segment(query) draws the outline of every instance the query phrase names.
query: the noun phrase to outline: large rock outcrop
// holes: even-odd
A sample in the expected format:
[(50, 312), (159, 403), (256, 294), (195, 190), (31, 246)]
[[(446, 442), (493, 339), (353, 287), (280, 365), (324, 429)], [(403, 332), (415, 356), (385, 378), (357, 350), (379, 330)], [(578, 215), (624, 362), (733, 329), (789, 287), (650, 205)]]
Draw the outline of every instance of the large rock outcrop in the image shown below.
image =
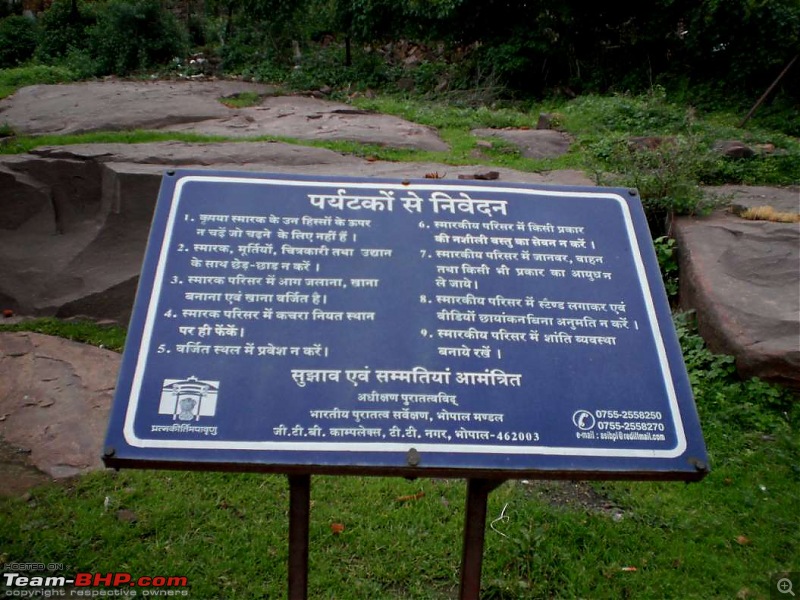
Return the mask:
[[(347, 104), (299, 96), (274, 96), (275, 89), (267, 85), (233, 81), (191, 82), (175, 81), (133, 82), (112, 80), (58, 85), (39, 85), (22, 88), (9, 98), (0, 101), (0, 120), (20, 134), (64, 134), (141, 129), (178, 131), (237, 138), (267, 136), (286, 137), (307, 140), (339, 140), (393, 147), (438, 151), (450, 149), (434, 129), (393, 116), (357, 109)], [(264, 96), (256, 106), (232, 109), (219, 101), (245, 92)]]
[[(684, 217), (675, 220), (674, 231), (679, 245), (681, 282), (680, 294), (682, 307), (696, 310), (700, 333), (714, 351), (735, 355), (738, 371), (744, 376), (756, 376), (800, 389), (800, 224), (746, 220), (729, 211), (718, 211), (706, 218)], [(710, 194), (720, 196), (741, 207), (770, 206), (782, 212), (800, 213), (800, 189), (749, 188), (738, 185), (709, 190)]]
[[(151, 220), (163, 171), (177, 167), (268, 172), (420, 178), (434, 171), (452, 178), (476, 173), (481, 167), (455, 167), (431, 163), (392, 163), (364, 160), (317, 148), (270, 142), (201, 144), (166, 142), (149, 144), (100, 144), (39, 148), (28, 155), (0, 156), (0, 308), (9, 308), (24, 314), (66, 317), (78, 315), (128, 322)], [(499, 168), (500, 180), (524, 182), (590, 185), (591, 181), (578, 171), (558, 171), (545, 174), (525, 173)]]

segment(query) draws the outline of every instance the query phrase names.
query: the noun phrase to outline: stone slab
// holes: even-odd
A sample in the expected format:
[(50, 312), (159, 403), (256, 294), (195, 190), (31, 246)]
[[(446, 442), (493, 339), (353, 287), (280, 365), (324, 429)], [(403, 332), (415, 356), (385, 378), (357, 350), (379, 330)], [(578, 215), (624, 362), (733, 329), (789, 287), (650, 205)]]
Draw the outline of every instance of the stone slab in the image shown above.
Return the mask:
[(572, 138), (561, 132), (553, 130), (521, 129), (494, 129), (480, 128), (471, 131), (473, 135), (479, 137), (497, 137), (517, 146), (525, 158), (541, 159), (556, 158), (568, 153)]
[(36, 85), (22, 88), (10, 97), (0, 101), (0, 119), (20, 134), (70, 134), (94, 131), (141, 129), (156, 129), (180, 123), (188, 123), (229, 116), (232, 111), (219, 102), (218, 98), (244, 92), (263, 94), (275, 92), (272, 86), (235, 81), (194, 82), (173, 81), (136, 82), (112, 80), (54, 85)]
[(680, 294), (682, 308), (696, 310), (700, 332), (712, 350), (734, 355), (739, 373), (746, 377), (754, 376), (800, 388), (800, 224), (790, 224), (745, 220), (724, 211), (719, 211), (705, 218), (681, 217), (674, 221), (674, 232), (679, 248), (681, 281)]
[(355, 109), (351, 105), (306, 97), (285, 96), (266, 98), (259, 106), (240, 109), (234, 114), (220, 119), (211, 119), (203, 122), (174, 125), (165, 128), (174, 131), (184, 131), (209, 135), (241, 137), (275, 136), (310, 140), (347, 141), (384, 146), (444, 152), (450, 149), (434, 129), (393, 116)]
[[(71, 134), (87, 132), (142, 129), (179, 131), (239, 138), (265, 136), (288, 137), (309, 140), (341, 140), (385, 146), (447, 152), (448, 146), (434, 129), (396, 117), (357, 109), (347, 104), (300, 96), (273, 96), (275, 88), (267, 85), (235, 81), (190, 82), (176, 81), (135, 82), (111, 80), (57, 85), (39, 85), (22, 88), (9, 98), (0, 101), (0, 120), (20, 134)], [(218, 99), (243, 92), (251, 92), (266, 96), (258, 107), (228, 108)]]
[(59, 338), (33, 333), (7, 333), (0, 333), (0, 435), (6, 447), (22, 449), (36, 468), (54, 478), (68, 477), (101, 468), (102, 441), (107, 426), (109, 410), (121, 358), (117, 353)]
[(800, 186), (792, 186), (781, 188), (761, 186), (727, 185), (703, 188), (706, 194), (728, 204), (738, 213), (748, 209), (766, 206), (770, 206), (779, 212), (794, 213), (800, 213)]

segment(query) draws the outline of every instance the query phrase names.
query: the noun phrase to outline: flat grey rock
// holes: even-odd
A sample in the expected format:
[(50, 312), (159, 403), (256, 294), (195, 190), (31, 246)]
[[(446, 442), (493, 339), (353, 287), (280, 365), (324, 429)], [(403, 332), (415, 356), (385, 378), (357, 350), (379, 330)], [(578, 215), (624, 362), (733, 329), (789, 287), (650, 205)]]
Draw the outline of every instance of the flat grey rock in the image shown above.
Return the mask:
[[(150, 144), (94, 144), (41, 148), (28, 155), (0, 156), (0, 183), (4, 184), (0, 205), (0, 308), (11, 308), (20, 314), (68, 316), (83, 315), (126, 323), (129, 319), (159, 186), (164, 171), (177, 167), (240, 171), (421, 179), (430, 172), (453, 179), (487, 170), (479, 166), (454, 167), (435, 163), (394, 163), (365, 160), (318, 148), (267, 142), (200, 144), (168, 142)], [(501, 181), (590, 186), (592, 182), (579, 171), (557, 171), (541, 174), (498, 169)]]
[[(276, 89), (267, 85), (233, 81), (190, 82), (178, 81), (133, 82), (112, 80), (58, 85), (39, 85), (22, 88), (9, 98), (0, 101), (0, 120), (20, 134), (69, 134), (98, 131), (143, 129), (178, 131), (238, 138), (266, 136), (288, 137), (306, 140), (337, 140), (432, 151), (447, 151), (448, 147), (434, 129), (396, 117), (357, 109), (347, 104), (297, 96), (272, 97)], [(258, 107), (228, 108), (218, 99), (250, 91), (267, 96)]]
[(218, 98), (245, 92), (272, 93), (275, 89), (267, 85), (233, 81), (194, 82), (176, 81), (133, 82), (112, 80), (54, 85), (37, 85), (22, 88), (10, 97), (0, 101), (0, 121), (5, 122), (19, 134), (69, 134), (108, 130), (157, 129), (181, 123), (190, 123), (229, 116), (233, 111), (219, 102)]
[(727, 185), (703, 188), (706, 194), (725, 204), (729, 204), (737, 213), (752, 208), (770, 206), (779, 212), (794, 213), (800, 213), (800, 186), (793, 186), (782, 188), (762, 186)]
[[(739, 373), (746, 377), (754, 376), (800, 388), (800, 225), (746, 220), (724, 211), (719, 211), (705, 218), (682, 217), (675, 220), (674, 231), (679, 247), (681, 282), (680, 295), (682, 307), (696, 310), (700, 332), (712, 350), (734, 355)], [(777, 190), (766, 197), (780, 197), (784, 190)]]
[(346, 104), (305, 97), (284, 96), (266, 98), (259, 106), (240, 109), (226, 117), (199, 122), (174, 125), (165, 128), (174, 131), (184, 131), (209, 135), (241, 137), (276, 136), (308, 140), (348, 141), (384, 146), (446, 152), (450, 149), (434, 129), (393, 116), (359, 110)]
[(568, 153), (571, 142), (571, 138), (562, 132), (545, 129), (489, 129), (484, 128), (472, 130), (472, 134), (477, 137), (497, 137), (517, 146), (524, 157), (538, 159), (556, 158)]
[(103, 467), (101, 460), (102, 445), (121, 358), (117, 353), (55, 337), (32, 333), (0, 333), (0, 437), (7, 447), (22, 449), (36, 468), (54, 478), (68, 477)]

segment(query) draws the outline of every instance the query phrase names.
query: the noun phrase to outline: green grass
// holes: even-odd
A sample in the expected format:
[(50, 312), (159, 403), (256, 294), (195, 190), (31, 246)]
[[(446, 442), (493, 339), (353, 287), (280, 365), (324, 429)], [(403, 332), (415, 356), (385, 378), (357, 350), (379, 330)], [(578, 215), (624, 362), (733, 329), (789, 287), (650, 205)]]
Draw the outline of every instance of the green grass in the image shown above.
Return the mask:
[[(328, 148), (337, 152), (392, 161), (424, 161), (455, 165), (475, 164), (506, 167), (523, 171), (536, 172), (567, 168), (584, 170), (593, 175), (597, 183), (639, 188), (650, 209), (681, 214), (703, 213), (704, 205), (699, 186), (705, 184), (738, 183), (760, 185), (790, 185), (800, 182), (800, 141), (776, 131), (751, 125), (744, 129), (737, 128), (738, 115), (724, 112), (701, 114), (694, 109), (669, 102), (662, 90), (656, 88), (651, 93), (638, 96), (583, 96), (570, 101), (516, 104), (489, 108), (462, 106), (400, 95), (383, 95), (371, 98), (357, 97), (351, 100), (355, 106), (401, 117), (436, 129), (451, 149), (446, 152), (429, 152), (337, 141), (311, 141), (265, 136), (246, 139), (172, 132), (134, 131), (105, 132), (62, 136), (18, 136), (0, 146), (0, 153), (23, 153), (43, 145), (63, 145), (77, 143), (139, 143), (176, 140), (190, 143), (268, 141), (277, 141)], [(556, 123), (575, 139), (570, 152), (560, 158), (540, 160), (524, 158), (516, 148), (495, 138), (489, 138), (492, 148), (479, 148), (471, 130), (477, 128), (534, 127), (540, 112), (554, 112)], [(11, 86), (69, 78), (69, 72), (53, 68), (28, 67), (0, 72), (0, 88), (5, 80)], [(749, 145), (771, 144), (776, 150), (745, 160), (723, 158), (712, 151), (714, 141), (738, 138)], [(669, 141), (655, 150), (630, 150), (630, 136), (653, 136), (665, 138)], [(244, 93), (220, 101), (237, 106), (252, 106), (261, 100), (257, 93)]]
[(37, 65), (5, 69), (0, 69), (0, 99), (4, 98), (12, 94), (21, 87), (38, 84), (51, 84), (75, 81), (78, 77), (75, 73), (66, 68), (62, 67)]
[[(482, 598), (680, 598), (704, 600), (719, 598), (767, 598), (770, 573), (800, 569), (800, 539), (797, 535), (797, 507), (800, 503), (800, 408), (789, 394), (757, 380), (741, 381), (734, 375), (732, 358), (710, 354), (684, 315), (676, 321), (697, 402), (713, 472), (700, 483), (599, 482), (577, 486), (578, 494), (566, 492), (563, 484), (510, 481), (491, 494), (488, 512)], [(135, 575), (187, 575), (193, 599), (283, 598), (286, 590), (288, 485), (284, 476), (274, 475), (140, 471), (99, 472), (66, 483), (39, 487), (27, 497), (0, 500), (0, 563), (15, 561), (64, 562), (71, 571), (130, 571)], [(312, 478), (309, 597), (337, 599), (449, 599), (457, 596), (465, 490), (461, 480), (346, 477)], [(73, 325), (50, 319), (16, 326), (119, 346), (104, 337), (108, 330), (83, 322), (77, 335)], [(118, 519), (117, 510), (133, 511), (135, 522)], [(333, 523), (345, 525), (338, 536), (330, 529)]]
[(126, 333), (125, 328), (114, 325), (101, 326), (89, 321), (65, 321), (49, 317), (23, 321), (15, 324), (0, 324), (0, 332), (26, 331), (56, 336), (75, 341), (89, 344), (115, 351), (121, 351), (124, 345)]
[(260, 104), (263, 98), (263, 96), (255, 92), (243, 92), (230, 96), (219, 98), (219, 102), (231, 108), (242, 108), (256, 106)]
[(16, 154), (28, 152), (36, 148), (47, 146), (58, 146), (76, 144), (88, 144), (111, 143), (131, 144), (173, 141), (180, 141), (190, 143), (208, 143), (230, 141), (236, 141), (236, 138), (179, 132), (166, 132), (143, 130), (127, 130), (123, 131), (110, 131), (75, 134), (60, 134), (29, 136), (18, 135), (6, 145), (0, 145), (0, 154)]

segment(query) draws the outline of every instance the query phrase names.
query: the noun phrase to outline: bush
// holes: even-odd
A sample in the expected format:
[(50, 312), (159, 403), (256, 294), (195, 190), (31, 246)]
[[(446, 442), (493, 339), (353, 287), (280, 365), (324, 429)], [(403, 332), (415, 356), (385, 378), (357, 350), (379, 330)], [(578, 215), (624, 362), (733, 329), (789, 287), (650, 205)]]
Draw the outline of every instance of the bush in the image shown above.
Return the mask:
[(89, 52), (96, 61), (98, 74), (116, 74), (123, 75), (136, 71), (166, 64), (176, 56), (182, 56), (187, 50), (186, 35), (172, 14), (164, 8), (158, 0), (112, 0), (99, 12), (96, 25), (89, 29)]
[(0, 68), (7, 68), (14, 67), (32, 58), (36, 48), (37, 42), (36, 25), (31, 19), (21, 16), (10, 16), (0, 21)]
[(38, 46), (36, 55), (39, 60), (46, 63), (56, 61), (66, 56), (70, 51), (87, 48), (87, 31), (95, 22), (95, 5), (87, 5), (82, 2), (77, 3), (77, 12), (72, 12), (72, 5), (70, 0), (56, 0), (46, 12), (39, 18), (39, 33)]
[(638, 189), (653, 237), (661, 236), (667, 231), (670, 219), (677, 215), (703, 214), (714, 206), (704, 195), (699, 185), (700, 175), (707, 160), (708, 149), (695, 137), (676, 136), (665, 140), (655, 148), (641, 148), (633, 146), (626, 135), (603, 138), (588, 148), (603, 167), (613, 170), (613, 174), (604, 176), (604, 183)]

